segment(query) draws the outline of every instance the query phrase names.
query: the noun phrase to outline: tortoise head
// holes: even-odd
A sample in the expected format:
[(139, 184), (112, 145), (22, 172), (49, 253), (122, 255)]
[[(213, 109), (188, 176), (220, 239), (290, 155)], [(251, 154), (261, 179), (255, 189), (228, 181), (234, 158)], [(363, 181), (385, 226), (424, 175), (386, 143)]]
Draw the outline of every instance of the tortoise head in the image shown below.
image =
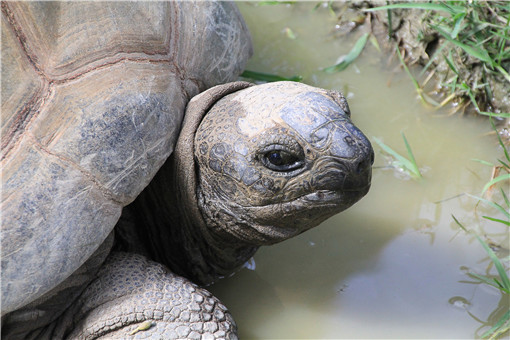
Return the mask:
[(215, 102), (202, 119), (194, 136), (194, 156), (196, 175), (198, 205), (206, 225), (217, 234), (229, 235), (245, 243), (258, 246), (276, 243), (296, 235), (317, 225), (324, 220), (350, 207), (369, 191), (371, 176), (371, 167), (374, 155), (370, 142), (351, 121), (348, 105), (342, 94), (292, 82), (279, 82), (249, 87), (229, 94)]

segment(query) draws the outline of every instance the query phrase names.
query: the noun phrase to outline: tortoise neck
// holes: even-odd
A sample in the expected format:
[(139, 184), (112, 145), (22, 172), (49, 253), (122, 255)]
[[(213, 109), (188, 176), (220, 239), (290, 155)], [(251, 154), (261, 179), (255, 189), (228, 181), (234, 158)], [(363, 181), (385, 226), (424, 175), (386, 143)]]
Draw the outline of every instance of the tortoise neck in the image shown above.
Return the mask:
[(184, 218), (182, 225), (183, 228), (176, 228), (182, 233), (180, 245), (183, 246), (183, 253), (186, 254), (186, 265), (188, 272), (186, 275), (194, 280), (203, 284), (209, 284), (214, 282), (221, 278), (229, 276), (240, 269), (254, 254), (257, 250), (258, 246), (247, 243), (233, 236), (225, 230), (220, 221), (211, 222), (208, 218), (204, 219), (204, 209), (208, 208), (202, 204), (207, 204), (200, 193), (200, 188), (197, 188), (194, 204), (194, 209), (189, 209), (189, 204), (178, 204), (177, 206), (181, 208), (180, 216)]
[[(178, 140), (173, 153), (138, 200), (144, 208), (136, 215), (142, 216), (144, 225), (139, 230), (147, 230), (147, 237), (141, 236), (146, 242), (148, 250), (154, 259), (165, 264), (178, 274), (183, 275), (198, 283), (207, 284), (230, 274), (241, 267), (254, 254), (258, 247), (237, 239), (221, 228), (206, 224), (199, 206), (197, 172), (194, 156), (194, 137), (202, 119), (211, 106), (219, 99), (228, 94), (253, 85), (245, 82), (235, 82), (214, 87), (193, 98), (188, 105)], [(140, 212), (146, 212), (143, 216)]]
[[(133, 229), (136, 236), (126, 237), (122, 245), (122, 250), (132, 251), (143, 254), (155, 261), (162, 263), (175, 273), (186, 277), (196, 283), (205, 285), (210, 284), (237, 271), (251, 258), (258, 248), (236, 238), (214, 225), (206, 224), (199, 206), (195, 189), (190, 194), (182, 182), (183, 173), (176, 171), (175, 167), (176, 159), (172, 156), (163, 166), (150, 184), (130, 206), (126, 207), (124, 214), (134, 221)], [(126, 225), (120, 227), (126, 229)], [(122, 233), (126, 236), (126, 230)]]
[[(211, 106), (220, 98), (228, 94), (252, 85), (244, 82), (236, 82), (215, 87), (193, 98), (187, 108), (180, 134), (174, 151), (169, 162), (173, 181), (173, 197), (175, 201), (170, 205), (178, 210), (171, 217), (179, 219), (178, 224), (173, 224), (173, 229), (172, 241), (179, 240), (176, 249), (181, 248), (178, 252), (185, 255), (184, 267), (180, 268), (184, 275), (198, 282), (205, 284), (211, 283), (222, 277), (227, 276), (238, 269), (253, 256), (258, 247), (240, 241), (230, 235), (221, 228), (217, 228), (214, 220), (205, 220), (203, 213), (207, 208), (201, 194), (201, 189), (198, 182), (198, 170), (194, 156), (194, 141), (196, 132), (203, 118)], [(171, 249), (174, 253), (166, 257), (168, 262), (172, 261), (177, 258), (175, 252)]]

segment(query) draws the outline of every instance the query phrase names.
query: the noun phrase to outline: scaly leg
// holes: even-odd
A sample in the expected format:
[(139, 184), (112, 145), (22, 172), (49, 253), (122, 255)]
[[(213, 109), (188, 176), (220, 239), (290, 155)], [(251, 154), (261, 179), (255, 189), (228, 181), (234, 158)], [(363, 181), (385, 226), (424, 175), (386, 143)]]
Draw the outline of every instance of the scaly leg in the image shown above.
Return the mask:
[(128, 253), (112, 252), (99, 272), (96, 279), (88, 286), (75, 305), (67, 311), (59, 321), (60, 325), (66, 328), (70, 325), (74, 325), (67, 337), (73, 339), (110, 339), (115, 338), (134, 339), (237, 339), (235, 322), (225, 306), (209, 292), (197, 286), (188, 280), (172, 273), (162, 265), (148, 260), (144, 256)]

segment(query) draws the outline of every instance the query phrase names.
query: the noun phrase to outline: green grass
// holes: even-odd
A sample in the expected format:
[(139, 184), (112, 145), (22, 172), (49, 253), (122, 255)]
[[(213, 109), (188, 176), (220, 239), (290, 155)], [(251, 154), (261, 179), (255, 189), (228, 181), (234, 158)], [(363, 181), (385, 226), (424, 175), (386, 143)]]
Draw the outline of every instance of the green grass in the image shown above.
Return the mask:
[(381, 10), (400, 9), (414, 9), (429, 10), (442, 11), (447, 12), (451, 14), (456, 14), (463, 9), (459, 6), (454, 6), (448, 5), (443, 2), (441, 3), (402, 3), (376, 7), (377, 8), (364, 9), (365, 12), (369, 12)]
[[(486, 284), (488, 284), (496, 288), (502, 292), (506, 294), (510, 294), (510, 280), (503, 265), (497, 256), (487, 243), (479, 236), (477, 234), (473, 233), (475, 237), (479, 242), (489, 256), (497, 271), (500, 279), (472, 273), (468, 274)], [(469, 232), (452, 214), (452, 217), (454, 220), (464, 231), (469, 233)]]
[(401, 155), (393, 149), (384, 143), (378, 138), (374, 137), (374, 141), (380, 146), (382, 150), (393, 158), (393, 166), (400, 169), (409, 175), (412, 179), (419, 179), (423, 178), (409, 144), (404, 134), (402, 132), (402, 136), (406, 149), (408, 158)]
[(410, 71), (406, 64), (398, 47), (396, 49), (397, 55), (406, 73), (410, 78), (423, 104), (430, 104), (434, 106), (438, 107), (440, 104), (435, 101), (429, 96), (424, 92), (421, 86), (417, 80)]
[(297, 2), (295, 1), (259, 1), (258, 0), (257, 5), (263, 6), (264, 5), (277, 5), (284, 4), (288, 5), (289, 4), (291, 5)]
[(298, 75), (290, 77), (286, 77), (278, 75), (258, 72), (254, 71), (246, 70), (241, 74), (241, 77), (254, 80), (257, 81), (272, 82), (279, 81), (293, 81), (298, 82), (302, 81), (302, 76)]
[[(473, 232), (469, 232), (457, 219), (453, 214), (452, 217), (458, 226), (462, 228), (466, 232), (472, 233), (484, 249), (496, 269), (498, 273), (498, 277), (493, 277), (485, 275), (481, 275), (476, 273), (469, 273), (469, 275), (480, 283), (489, 285), (497, 289), (506, 296), (510, 294), (510, 280), (508, 276), (507, 271), (497, 256), (485, 240)], [(472, 195), (467, 195), (478, 200), (497, 209), (507, 219), (501, 219), (488, 216), (481, 216), (485, 219), (502, 224), (510, 228), (510, 201), (504, 190), (501, 188), (501, 193), (504, 203), (500, 204), (494, 201)], [(510, 331), (510, 311), (508, 311), (488, 330), (482, 334), (482, 338), (487, 339), (497, 339), (501, 336)]]
[[(499, 277), (493, 277), (472, 273), (467, 274), (480, 283), (489, 285), (499, 290), (503, 294), (510, 295), (510, 278), (509, 278), (505, 268), (497, 256), (487, 243), (481, 237), (476, 234), (471, 232), (482, 246), (497, 270)], [(508, 311), (488, 330), (482, 334), (482, 338), (487, 339), (497, 339), (497, 338), (510, 330), (510, 311)], [(452, 217), (459, 227), (463, 229), (466, 232), (470, 233), (457, 219), (453, 214)]]
[[(498, 141), (498, 142), (504, 153), (504, 160), (498, 158), (498, 164), (493, 164), (489, 162), (485, 162), (478, 160), (480, 162), (493, 167), (495, 171), (495, 173), (499, 174), (503, 171), (507, 172), (506, 173), (498, 175), (487, 183), (482, 190), (482, 195), (488, 191), (492, 187), (496, 184), (503, 181), (510, 180), (510, 155), (507, 148), (504, 143), (497, 130), (494, 123), (491, 118), (490, 122), (494, 131), (495, 131)], [(504, 195), (505, 201), (508, 201), (506, 195)]]
[(324, 68), (323, 72), (324, 71), (327, 73), (334, 73), (342, 71), (346, 69), (353, 61), (357, 59), (363, 50), (367, 42), (369, 37), (369, 33), (364, 33), (356, 42), (353, 47), (348, 54), (341, 57), (339, 62), (335, 65), (328, 67)]
[(491, 187), (497, 183), (500, 182), (507, 180), (510, 180), (510, 174), (508, 173), (506, 174), (502, 174), (488, 182), (484, 187), (482, 191), (482, 193), (484, 193)]
[(381, 50), (377, 41), (373, 35), (369, 33), (365, 33), (361, 36), (360, 36), (352, 48), (347, 54), (340, 57), (338, 63), (332, 66), (324, 68), (323, 71), (327, 73), (335, 73), (340, 72), (344, 70), (356, 60), (361, 54), (366, 45), (367, 41), (370, 41), (373, 46), (379, 51)]
[[(510, 280), (505, 268), (497, 256), (484, 239), (472, 232), (471, 232), (482, 246), (496, 269), (499, 277), (491, 277), (474, 273), (469, 273), (469, 275), (480, 283), (486, 284), (498, 289), (501, 293), (510, 298)], [(467, 194), (471, 197), (494, 208), (502, 214), (505, 219), (502, 219), (489, 216), (481, 216), (485, 219), (502, 224), (507, 227), (510, 227), (510, 200), (504, 189), (500, 188), (501, 197), (503, 202), (499, 203), (489, 199)], [(497, 134), (500, 146), (502, 147), (504, 155), (504, 160), (498, 159), (498, 165), (485, 161), (476, 160), (483, 164), (491, 166), (495, 169), (506, 171), (506, 174), (497, 176), (497, 177), (487, 182), (482, 191), (482, 195), (486, 194), (488, 190), (497, 184), (510, 179), (510, 155), (499, 135)], [(497, 339), (501, 336), (510, 331), (510, 311), (507, 311), (493, 326), (481, 336), (485, 339)], [(453, 214), (452, 217), (458, 226), (466, 232), (469, 232), (458, 220)], [(491, 119), (492, 126), (495, 131), (496, 129)]]
[[(427, 11), (428, 15), (424, 17), (429, 28), (436, 32), (437, 36), (443, 39), (422, 71), (421, 76), (425, 74), (433, 62), (439, 62), (442, 58), (450, 69), (452, 76), (444, 79), (442, 85), (457, 95), (447, 96), (447, 102), (456, 97), (463, 98), (471, 103), (476, 112), (482, 115), (497, 117), (510, 118), (510, 113), (497, 113), (485, 111), (484, 107), (490, 107), (492, 95), (492, 90), (485, 80), (492, 78), (502, 79), (510, 88), (510, 76), (508, 71), (510, 67), (510, 2), (502, 1), (443, 1), (430, 3), (402, 3), (376, 7), (363, 10), (369, 12), (386, 10), (391, 19), (391, 10), (398, 9), (410, 9)], [(472, 77), (469, 68), (481, 66), (483, 83), (479, 83)], [(423, 91), (422, 86), (417, 86), (420, 97), (423, 101)], [(436, 106), (445, 106), (444, 101)]]

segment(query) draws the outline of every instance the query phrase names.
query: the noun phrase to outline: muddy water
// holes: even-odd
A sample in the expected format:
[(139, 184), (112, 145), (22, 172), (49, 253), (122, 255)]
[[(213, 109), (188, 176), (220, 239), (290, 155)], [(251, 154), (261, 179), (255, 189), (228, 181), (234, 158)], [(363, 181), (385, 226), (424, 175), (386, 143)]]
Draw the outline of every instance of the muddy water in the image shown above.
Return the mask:
[[(236, 318), (242, 338), (477, 338), (509, 308), (509, 303), (497, 290), (482, 284), (474, 284), (467, 272), (495, 274), (484, 251), (474, 238), (460, 231), (452, 219), (452, 213), (468, 227), (488, 236), (490, 240), (503, 247), (497, 249), (500, 256), (508, 256), (508, 229), (501, 225), (484, 220), (481, 215), (498, 216), (496, 212), (463, 193), (479, 195), (491, 172), (490, 168), (471, 159), (476, 158), (495, 163), (502, 154), (495, 143), (494, 136), (486, 136), (491, 129), (485, 120), (453, 117), (423, 107), (408, 77), (387, 64), (387, 57), (368, 45), (361, 58), (346, 71), (332, 75), (325, 74), (320, 68), (332, 65), (341, 54), (346, 54), (361, 31), (348, 38), (334, 38), (331, 33), (336, 19), (324, 8), (313, 11), (316, 1), (291, 5), (257, 6), (247, 3), (239, 4), (254, 38), (255, 55), (247, 67), (251, 70), (288, 75), (303, 74), (305, 83), (343, 91), (348, 98), (354, 121), (372, 141), (375, 136), (402, 153), (406, 153), (400, 132), (405, 132), (425, 179), (417, 182), (388, 167), (389, 163), (375, 142), (376, 157), (371, 191), (366, 197), (347, 211), (328, 220), (320, 226), (293, 239), (259, 250), (255, 257), (255, 270), (247, 268), (214, 286), (210, 289), (225, 302)], [(288, 27), (296, 38), (289, 38)]]

